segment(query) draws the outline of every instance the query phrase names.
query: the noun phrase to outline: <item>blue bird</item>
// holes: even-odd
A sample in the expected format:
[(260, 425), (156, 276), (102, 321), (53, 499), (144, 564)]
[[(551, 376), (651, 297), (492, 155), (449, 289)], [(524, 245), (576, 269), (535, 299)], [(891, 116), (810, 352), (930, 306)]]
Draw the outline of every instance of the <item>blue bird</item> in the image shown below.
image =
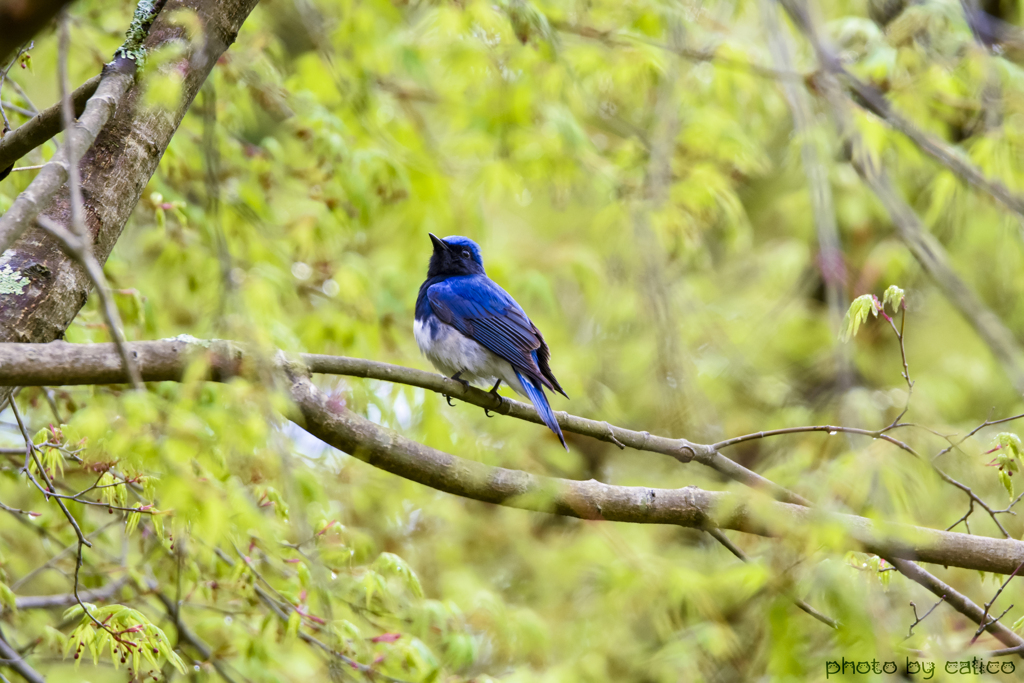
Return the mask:
[(494, 384), (490, 391), (496, 395), (502, 380), (519, 394), (529, 398), (546, 426), (556, 435), (567, 451), (565, 440), (544, 392), (545, 387), (568, 397), (549, 368), (550, 351), (540, 332), (513, 298), (486, 275), (478, 245), (467, 237), (453, 236), (441, 239), (430, 233), (433, 247), (426, 280), (420, 287), (415, 310), (414, 334), (421, 351), (441, 373), (464, 383)]

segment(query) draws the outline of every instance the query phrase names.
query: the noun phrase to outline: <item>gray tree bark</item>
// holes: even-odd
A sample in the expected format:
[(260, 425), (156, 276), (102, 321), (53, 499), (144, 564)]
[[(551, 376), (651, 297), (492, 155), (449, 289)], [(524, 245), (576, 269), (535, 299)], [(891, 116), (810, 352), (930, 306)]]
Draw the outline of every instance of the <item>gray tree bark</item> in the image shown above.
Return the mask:
[[(190, 104), (222, 53), (229, 47), (258, 0), (170, 0), (154, 23), (145, 46), (151, 50), (166, 42), (183, 38), (182, 30), (167, 20), (176, 9), (192, 9), (202, 20), (204, 42), (192, 48), (182, 86), (182, 102), (175, 113), (143, 108), (139, 84), (129, 88), (95, 142), (80, 160), (85, 221), (93, 240), (93, 253), (102, 264), (108, 257)], [(39, 228), (31, 228), (7, 251), (0, 255), (0, 341), (45, 342), (60, 338), (87, 299), (91, 284), (84, 268), (63, 252), (58, 243)], [(67, 227), (70, 223), (69, 192), (65, 185), (42, 213)]]
[[(296, 412), (288, 416), (319, 439), (371, 465), (401, 477), (457, 496), (522, 509), (588, 519), (646, 524), (668, 524), (696, 528), (718, 527), (757, 535), (799, 537), (817, 521), (838, 523), (848, 532), (847, 546), (896, 560), (905, 559), (1006, 574), (1012, 573), (1024, 560), (1024, 542), (872, 521), (852, 515), (827, 513), (799, 504), (776, 502), (754, 512), (739, 495), (690, 487), (679, 489), (615, 486), (593, 480), (580, 481), (552, 478), (466, 460), (406, 438), (366, 420), (323, 394), (309, 381), (308, 370), (330, 371), (422, 386), (419, 375), (431, 377), (431, 389), (473, 399), (472, 391), (494, 400), (487, 392), (462, 388), (456, 381), (421, 371), (369, 361), (306, 354), (298, 364), (279, 360), (280, 369), (286, 372)], [(126, 377), (114, 344), (57, 344), (0, 344), (0, 385), (55, 385), (123, 383)], [(181, 381), (194, 354), (205, 354), (209, 380), (223, 380), (248, 371), (257, 363), (232, 343), (184, 338), (128, 344), (145, 381)], [(642, 434), (560, 413), (563, 429), (600, 437), (615, 434), (627, 442)], [(508, 415), (539, 422), (524, 404), (504, 398)], [(672, 444), (661, 451), (673, 454), (681, 447), (701, 453), (707, 446), (650, 436)], [(924, 576), (931, 577), (911, 564), (902, 565)]]

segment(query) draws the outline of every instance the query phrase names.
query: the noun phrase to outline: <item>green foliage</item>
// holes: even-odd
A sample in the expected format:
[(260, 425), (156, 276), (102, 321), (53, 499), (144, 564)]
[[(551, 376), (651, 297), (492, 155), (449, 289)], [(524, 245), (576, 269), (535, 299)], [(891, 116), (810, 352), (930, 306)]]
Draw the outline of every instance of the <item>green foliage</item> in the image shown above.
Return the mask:
[(895, 285), (891, 285), (884, 293), (882, 301), (884, 306), (889, 306), (891, 310), (895, 313), (901, 308), (905, 307), (905, 294), (902, 289)]
[(878, 300), (874, 295), (862, 295), (854, 300), (850, 305), (845, 317), (843, 324), (843, 328), (840, 337), (843, 341), (848, 341), (855, 335), (862, 324), (866, 321), (869, 314), (876, 317), (881, 309), (881, 305)]
[(103, 607), (97, 607), (87, 602), (69, 608), (61, 619), (66, 622), (80, 620), (79, 624), (66, 640), (64, 651), (65, 656), (73, 652), (76, 665), (81, 662), (82, 655), (87, 650), (95, 664), (109, 652), (109, 658), (115, 668), (127, 663), (133, 671), (138, 671), (143, 660), (157, 668), (159, 658), (164, 659), (182, 674), (186, 673), (185, 665), (162, 630), (151, 622), (144, 614), (127, 606), (115, 604)]
[(1014, 488), (1011, 476), (1020, 471), (1022, 462), (1024, 462), (1024, 448), (1020, 439), (1016, 434), (1005, 432), (994, 435), (989, 453), (997, 453), (992, 464), (998, 467), (998, 478), (1012, 501), (1014, 497)]
[(13, 612), (17, 611), (16, 599), (16, 595), (9, 586), (2, 582), (0, 582), (0, 604), (8, 611)]
[[(839, 424), (882, 430), (908, 405), (900, 348), (904, 348), (915, 384), (906, 426), (888, 432), (923, 454), (919, 461), (879, 438), (803, 433), (745, 442), (726, 454), (830, 510), (944, 529), (969, 510), (963, 492), (943, 483), (928, 466), (933, 456), (984, 421), (1024, 411), (1000, 364), (894, 234), (891, 220), (849, 166), (823, 101), (813, 96), (811, 129), (797, 133), (778, 79), (747, 67), (775, 67), (757, 3), (531, 2), (398, 3), (375, 0), (261, 2), (196, 98), (105, 266), (128, 339), (223, 338), (244, 341), (259, 358), (249, 374), (220, 385), (198, 382), (207, 360), (198, 357), (182, 383), (154, 383), (141, 395), (119, 387), (23, 389), (16, 398), (40, 449), (28, 472), (53, 478), (68, 507), (92, 545), (83, 549), (80, 590), (125, 583), (92, 610), (140, 643), (127, 651), (83, 612), (66, 624), (54, 609), (11, 610), (13, 596), (68, 595), (74, 586), (78, 537), (59, 507), (20, 474), (25, 455), (6, 456), (0, 490), (11, 523), (0, 525), (2, 630), (51, 681), (124, 680), (103, 664), (131, 664), (133, 673), (214, 680), (217, 672), (178, 631), (162, 597), (237, 680), (277, 683), (357, 676), (341, 656), (403, 681), (572, 683), (819, 679), (827, 659), (885, 659), (902, 645), (923, 591), (872, 556), (844, 557), (847, 531), (817, 519), (787, 541), (730, 535), (752, 560), (745, 564), (694, 530), (556, 518), (466, 501), (387, 475), (317, 442), (283, 418), (292, 406), (264, 369), (276, 349), (338, 354), (428, 368), (412, 337), (413, 306), (431, 248), (426, 232), (467, 235), (480, 242), (489, 274), (521, 303), (552, 347), (552, 367), (573, 400), (553, 399), (553, 407), (635, 429), (705, 441), (800, 424)], [(827, 30), (851, 72), (877, 86), (917, 126), (952, 145), (1010, 188), (1024, 187), (1024, 75), (1015, 62), (980, 51), (955, 2), (873, 8), (885, 30), (866, 18), (866, 6), (845, 2), (821, 4)], [(455, 405), (417, 388), (338, 377), (315, 378), (339, 405), (403, 435), (462, 457), (545, 475), (626, 485), (731, 489), (759, 498), (702, 467), (571, 436), (569, 454), (541, 427)], [(1024, 328), (1024, 255), (1016, 223), (872, 113), (854, 117), (875, 162), (882, 162), (970, 286), (1018, 336)], [(989, 426), (935, 460), (990, 504), (1010, 492), (1021, 463), (1020, 441)], [(135, 3), (81, 0), (71, 5), (73, 84), (97, 74), (131, 24)], [(804, 144), (818, 151), (832, 196), (846, 275), (838, 302), (830, 302), (804, 163)], [(174, 108), (180, 95), (183, 43), (147, 56), (140, 106)], [(45, 34), (12, 78), (40, 108), (56, 101), (56, 39)], [(935, 653), (966, 649), (974, 628), (944, 606), (914, 630)], [(64, 335), (71, 342), (110, 341), (94, 296)], [(950, 568), (941, 578), (983, 605), (1002, 580)], [(0, 258), (0, 299), (34, 285)], [(6, 210), (34, 174), (19, 171), (0, 183), (0, 210)], [(797, 610), (786, 595), (798, 596), (844, 624), (835, 632)], [(24, 446), (9, 409), (0, 419), (0, 449)], [(793, 39), (800, 76), (819, 68), (807, 44)], [(1002, 536), (980, 507), (968, 519), (972, 533)], [(184, 13), (173, 19), (194, 40), (204, 39), (198, 17)], [(678, 38), (686, 55), (714, 48), (714, 58), (689, 61), (663, 48)], [(903, 346), (888, 326), (865, 322), (906, 314)], [(1014, 539), (1024, 535), (1024, 517), (998, 516)], [(41, 164), (57, 149), (49, 142), (18, 164)], [(2, 99), (28, 110), (29, 102), (5, 84)], [(54, 656), (80, 650), (79, 669)], [(983, 635), (974, 648), (1000, 648)]]

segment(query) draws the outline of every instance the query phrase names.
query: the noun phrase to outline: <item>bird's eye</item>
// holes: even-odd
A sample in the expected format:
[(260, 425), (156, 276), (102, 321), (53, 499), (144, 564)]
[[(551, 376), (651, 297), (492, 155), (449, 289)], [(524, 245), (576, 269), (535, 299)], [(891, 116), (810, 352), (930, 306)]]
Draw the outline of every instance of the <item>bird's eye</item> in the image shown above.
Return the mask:
[(467, 250), (463, 250), (462, 253), (462, 257), (468, 260), (471, 256), (470, 252)]

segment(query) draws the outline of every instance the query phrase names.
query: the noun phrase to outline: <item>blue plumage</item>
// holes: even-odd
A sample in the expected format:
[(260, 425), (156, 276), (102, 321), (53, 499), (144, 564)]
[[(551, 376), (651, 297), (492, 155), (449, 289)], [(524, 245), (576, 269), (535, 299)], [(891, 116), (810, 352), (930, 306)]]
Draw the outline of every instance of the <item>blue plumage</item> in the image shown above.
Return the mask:
[(565, 446), (565, 440), (544, 392), (544, 387), (565, 395), (549, 367), (550, 352), (540, 332), (513, 298), (485, 275), (479, 248), (473, 241), (461, 236), (452, 236), (442, 240), (431, 234), (434, 247), (427, 278), (420, 289), (416, 305), (414, 330), (418, 345), (435, 367), (446, 375), (470, 382), (485, 383), (495, 382), (493, 392), (502, 380), (519, 394), (529, 397), (544, 422)]

